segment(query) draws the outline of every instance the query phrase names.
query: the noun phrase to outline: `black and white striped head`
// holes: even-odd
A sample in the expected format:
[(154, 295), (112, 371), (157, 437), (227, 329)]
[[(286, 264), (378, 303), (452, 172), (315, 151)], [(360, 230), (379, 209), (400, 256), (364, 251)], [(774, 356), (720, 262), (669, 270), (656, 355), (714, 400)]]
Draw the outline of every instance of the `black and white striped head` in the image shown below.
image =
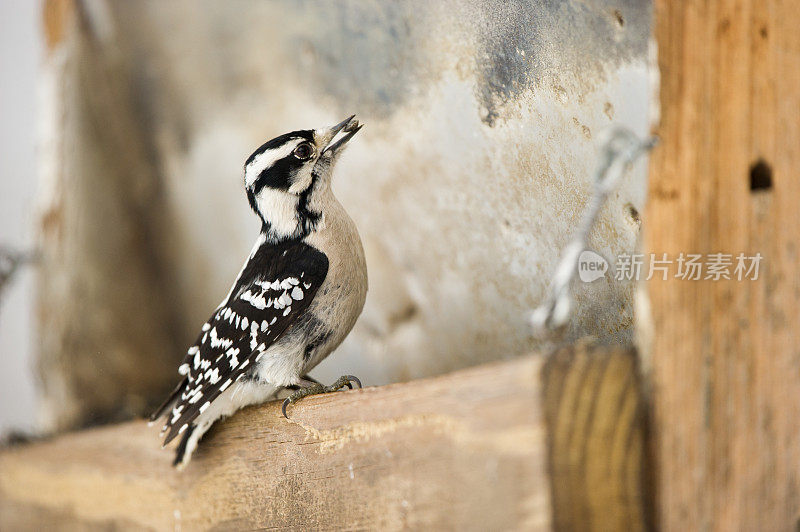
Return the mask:
[(314, 196), (328, 191), (330, 186), (330, 176), (334, 162), (344, 146), (363, 126), (352, 116), (333, 127), (294, 131), (277, 137), (260, 146), (246, 161), (244, 169), (244, 179), (248, 200), (255, 213), (261, 218), (264, 232), (275, 239), (298, 238), (311, 232), (322, 214), (314, 209)]

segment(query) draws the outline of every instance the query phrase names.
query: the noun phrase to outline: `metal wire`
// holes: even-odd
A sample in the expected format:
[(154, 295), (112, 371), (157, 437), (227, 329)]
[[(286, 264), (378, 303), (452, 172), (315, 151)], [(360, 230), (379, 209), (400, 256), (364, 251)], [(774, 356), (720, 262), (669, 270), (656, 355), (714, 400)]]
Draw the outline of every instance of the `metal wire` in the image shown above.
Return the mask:
[(0, 246), (0, 299), (2, 299), (3, 293), (21, 267), (29, 263), (35, 262), (38, 257), (36, 252), (24, 252), (16, 251), (4, 246)]
[(577, 232), (563, 250), (561, 258), (551, 281), (550, 294), (546, 301), (531, 313), (531, 324), (538, 333), (561, 329), (569, 322), (573, 304), (571, 290), (577, 271), (579, 255), (588, 247), (587, 243), (588, 237), (596, 222), (597, 218), (609, 195), (618, 186), (625, 171), (638, 157), (652, 149), (657, 143), (657, 137), (652, 137), (642, 140), (635, 133), (625, 128), (619, 127), (612, 130), (603, 146), (600, 161), (595, 171), (594, 180), (594, 191), (587, 205)]

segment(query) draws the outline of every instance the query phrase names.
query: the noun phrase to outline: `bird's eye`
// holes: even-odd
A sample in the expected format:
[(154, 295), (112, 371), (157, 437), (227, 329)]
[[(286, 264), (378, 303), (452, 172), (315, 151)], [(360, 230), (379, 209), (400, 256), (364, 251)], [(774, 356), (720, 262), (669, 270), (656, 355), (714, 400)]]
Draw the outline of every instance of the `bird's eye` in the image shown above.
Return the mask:
[(303, 143), (298, 146), (294, 149), (293, 155), (299, 159), (304, 160), (311, 158), (314, 153), (314, 148), (308, 143)]

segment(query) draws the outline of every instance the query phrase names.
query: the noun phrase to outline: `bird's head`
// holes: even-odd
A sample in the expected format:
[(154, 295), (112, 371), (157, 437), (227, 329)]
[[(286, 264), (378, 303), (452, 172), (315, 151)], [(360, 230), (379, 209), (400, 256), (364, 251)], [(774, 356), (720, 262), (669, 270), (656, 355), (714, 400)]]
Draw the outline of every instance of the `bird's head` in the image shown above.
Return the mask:
[(330, 179), (333, 166), (343, 147), (363, 126), (352, 116), (336, 125), (313, 130), (299, 130), (281, 135), (263, 144), (247, 160), (244, 167), (245, 188), (250, 205), (262, 221), (264, 232), (273, 239), (299, 238), (311, 232), (322, 216), (320, 198), (330, 191)]

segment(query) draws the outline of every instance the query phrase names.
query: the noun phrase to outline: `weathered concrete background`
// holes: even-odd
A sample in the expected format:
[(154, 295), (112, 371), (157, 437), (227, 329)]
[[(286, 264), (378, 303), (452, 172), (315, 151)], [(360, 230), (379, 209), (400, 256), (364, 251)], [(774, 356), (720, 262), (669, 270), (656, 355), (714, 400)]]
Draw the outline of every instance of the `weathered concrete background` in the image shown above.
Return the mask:
[[(619, 122), (646, 132), (648, 96), (646, 62), (650, 9), (645, 1), (487, 2), (274, 2), (113, 4), (111, 26), (132, 54), (140, 104), (152, 127), (152, 136), (174, 211), (176, 258), (187, 315), (186, 342), (227, 290), (255, 236), (257, 222), (247, 207), (241, 185), (241, 165), (250, 151), (264, 140), (288, 130), (331, 123), (353, 112), (368, 125), (337, 170), (336, 191), (360, 227), (369, 259), (371, 283), (367, 308), (355, 334), (328, 365), (328, 375), (356, 370), (371, 383), (407, 379), (526, 351), (534, 347), (526, 321), (527, 311), (539, 304), (556, 260), (586, 200), (601, 129)], [(582, 306), (571, 333), (631, 340), (631, 287), (600, 281), (578, 294)], [(592, 244), (608, 257), (633, 249), (640, 228), (628, 206), (641, 210), (644, 190), (634, 178), (608, 207)]]
[[(367, 125), (339, 163), (333, 187), (360, 228), (368, 258), (370, 290), (364, 314), (347, 342), (315, 374), (325, 380), (343, 372), (359, 374), (369, 385), (408, 379), (526, 352), (538, 345), (528, 326), (528, 312), (541, 302), (562, 246), (566, 243), (589, 195), (602, 129), (623, 123), (643, 135), (647, 130), (649, 97), (647, 51), (650, 28), (650, 2), (629, 0), (417, 2), (361, 1), (106, 2), (82, 1), (84, 30), (107, 56), (124, 58), (132, 106), (147, 145), (143, 150), (163, 185), (159, 198), (168, 221), (162, 230), (167, 242), (151, 244), (166, 254), (164, 274), (176, 295), (171, 298), (177, 341), (188, 346), (198, 327), (227, 291), (259, 230), (241, 188), (241, 167), (248, 154), (263, 141), (288, 130), (331, 124), (354, 112)], [(607, 341), (632, 342), (633, 286), (605, 279), (578, 287), (578, 309), (567, 338), (590, 334)], [(636, 167), (605, 210), (590, 244), (609, 259), (635, 249), (644, 194), (644, 164)], [(182, 353), (163, 353), (158, 356), (180, 358)]]

